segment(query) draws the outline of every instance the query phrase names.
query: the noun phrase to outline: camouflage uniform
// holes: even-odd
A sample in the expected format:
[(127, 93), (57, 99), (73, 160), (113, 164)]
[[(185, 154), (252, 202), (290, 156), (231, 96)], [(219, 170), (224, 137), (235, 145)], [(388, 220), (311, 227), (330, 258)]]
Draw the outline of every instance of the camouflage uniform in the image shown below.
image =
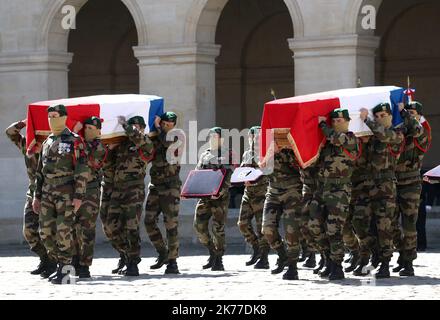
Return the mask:
[(299, 167), (295, 156), (293, 150), (289, 149), (282, 149), (273, 156), (273, 172), (269, 177), (269, 183), (264, 204), (263, 215), (263, 223), (262, 227), (264, 235), (270, 245), (270, 247), (278, 252), (284, 248), (284, 242), (279, 232), (279, 222), (283, 217), (285, 228), (285, 241), (287, 245), (287, 265), (295, 265), (298, 261), (300, 249), (299, 238), (300, 234), (298, 220), (301, 214), (301, 202), (303, 185), (300, 178)]
[(128, 260), (138, 263), (140, 260), (140, 244), (139, 223), (141, 218), (143, 205), (145, 198), (145, 183), (146, 169), (148, 162), (151, 158), (153, 151), (153, 144), (147, 135), (142, 133), (128, 124), (123, 124), (128, 140), (123, 142), (114, 150), (116, 155), (114, 176), (110, 202), (108, 210), (107, 223), (112, 245), (120, 254), (125, 255)]
[(318, 187), (314, 197), (310, 212), (311, 218), (309, 224), (310, 231), (314, 238), (320, 250), (335, 263), (339, 265), (342, 263), (345, 251), (342, 236), (342, 230), (349, 212), (349, 208), (351, 193), (351, 179), (353, 168), (353, 162), (358, 150), (358, 144), (357, 139), (352, 132), (344, 133), (338, 133), (333, 129), (328, 127), (326, 123), (322, 122), (320, 126), (324, 134), (327, 138), (327, 142), (325, 146), (322, 150), (319, 158)]
[(102, 171), (103, 176), (101, 184), (102, 187), (101, 192), (99, 215), (102, 223), (102, 227), (104, 234), (109, 241), (113, 244), (111, 241), (111, 232), (112, 228), (108, 220), (108, 213), (114, 182), (113, 184), (115, 170), (115, 166), (116, 154), (115, 150), (108, 149), (106, 159), (103, 166)]
[(93, 258), (96, 233), (96, 221), (99, 213), (100, 187), (102, 179), (102, 169), (107, 153), (107, 148), (101, 143), (100, 139), (94, 139), (96, 140), (86, 142), (86, 154), (88, 159), (88, 163), (91, 173), (87, 182), (86, 194), (83, 200), (81, 207), (77, 213), (76, 234), (78, 238), (78, 244), (77, 253), (79, 257), (79, 264), (83, 266), (91, 266)]
[[(226, 175), (222, 186), (220, 190), (218, 199), (204, 198), (200, 199), (196, 206), (193, 226), (201, 244), (207, 247), (209, 251), (218, 256), (223, 256), (225, 249), (225, 225), (227, 216), (229, 201), (229, 189), (231, 185), (230, 180), (233, 171), (232, 156), (232, 151), (224, 148), (214, 150), (208, 149), (203, 154), (202, 152), (196, 170), (207, 169), (222, 169), (226, 170)], [(209, 221), (212, 216), (212, 237), (209, 231)], [(225, 156), (230, 158), (225, 161)]]
[(16, 122), (6, 129), (6, 134), (11, 141), (19, 148), (24, 157), (29, 180), (27, 193), (26, 194), (26, 201), (24, 209), (24, 215), (23, 234), (30, 247), (31, 251), (35, 253), (43, 260), (47, 258), (46, 250), (39, 234), (39, 216), (33, 211), (32, 204), (35, 187), (35, 182), (37, 166), (39, 158), (39, 154), (34, 154), (30, 156), (26, 156), (26, 138), (20, 134), (20, 130), (24, 128), (25, 124), (21, 122)]
[(52, 134), (43, 143), (41, 156), (39, 160), (37, 172), (35, 198), (41, 201), (40, 226), (40, 235), (50, 258), (57, 261), (62, 264), (71, 264), (72, 257), (74, 253), (74, 240), (73, 235), (76, 216), (73, 211), (73, 199), (83, 200), (85, 195), (87, 183), (90, 174), (85, 153), (85, 147), (81, 138), (76, 134), (66, 128), (59, 136)]
[[(382, 263), (389, 263), (393, 253), (392, 232), (391, 222), (395, 213), (396, 205), (396, 197), (395, 170), (398, 157), (399, 147), (403, 140), (403, 136), (392, 128), (388, 129), (376, 122), (367, 119), (366, 123), (373, 132), (374, 135), (369, 144), (370, 162), (373, 181), (374, 186), (370, 193), (371, 208), (376, 221), (378, 232), (378, 238), (380, 250), (380, 259)], [(362, 234), (358, 234), (361, 246), (367, 247), (371, 247), (371, 243), (368, 243), (371, 238)]]
[[(397, 163), (396, 171), (397, 183), (397, 206), (396, 213), (393, 220), (393, 232), (394, 244), (401, 253), (403, 261), (412, 261), (416, 259), (417, 255), (416, 251), (417, 243), (417, 237), (416, 224), (419, 209), (422, 184), (420, 171), (426, 150), (424, 149), (428, 144), (428, 133), (421, 124), (404, 109), (402, 115), (404, 120), (405, 136), (406, 140), (404, 149)], [(399, 223), (400, 216), (401, 220), (402, 232)]]
[(302, 198), (302, 206), (301, 215), (299, 220), (299, 224), (301, 233), (301, 238), (305, 240), (306, 244), (306, 254), (316, 252), (317, 249), (312, 236), (310, 233), (308, 225), (310, 218), (310, 206), (312, 203), (313, 197), (317, 187), (318, 182), (317, 179), (318, 168), (313, 165), (306, 168), (300, 170), (301, 175), (301, 179), (303, 183)]
[[(241, 233), (245, 238), (246, 242), (255, 247), (259, 246), (261, 252), (269, 252), (269, 245), (262, 233), (262, 222), (264, 202), (268, 184), (268, 180), (266, 176), (263, 176), (254, 183), (245, 187), (244, 194), (241, 203), (239, 216), (237, 224)], [(256, 159), (259, 155), (256, 155), (254, 150), (250, 149), (245, 152), (242, 159), (241, 167), (246, 167), (259, 168)], [(256, 233), (254, 230), (252, 224), (252, 220), (255, 216), (256, 228)]]
[[(147, 198), (145, 219), (144, 221), (148, 236), (158, 253), (167, 252), (168, 259), (174, 259), (178, 258), (179, 252), (178, 225), (178, 218), (180, 199), (181, 181), (179, 176), (180, 170), (180, 164), (171, 164), (167, 159), (167, 152), (169, 148), (176, 141), (166, 141), (166, 133), (163, 131), (151, 138), (154, 144), (155, 153), (152, 162), (152, 166), (150, 170), (151, 182), (148, 187), (149, 191)], [(157, 223), (161, 212), (163, 213), (163, 217), (166, 230), (167, 242), (166, 244)]]

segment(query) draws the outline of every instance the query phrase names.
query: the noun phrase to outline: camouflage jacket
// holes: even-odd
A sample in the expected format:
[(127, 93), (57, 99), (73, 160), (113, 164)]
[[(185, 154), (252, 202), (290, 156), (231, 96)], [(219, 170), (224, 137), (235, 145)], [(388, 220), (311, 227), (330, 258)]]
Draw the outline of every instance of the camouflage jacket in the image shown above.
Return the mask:
[(27, 170), (28, 179), (29, 179), (28, 183), (28, 187), (27, 196), (32, 198), (34, 193), (35, 189), (36, 172), (39, 158), (39, 154), (34, 154), (30, 156), (26, 155), (26, 138), (20, 134), (20, 130), (24, 128), (25, 124), (22, 122), (16, 122), (6, 129), (6, 134), (11, 141), (19, 148), (24, 157)]
[(321, 151), (319, 161), (318, 181), (326, 183), (345, 184), (350, 182), (353, 171), (353, 164), (355, 159), (358, 155), (359, 149), (358, 144), (358, 140), (352, 132), (344, 133), (338, 133), (333, 129), (327, 126), (326, 122), (322, 122), (320, 126), (327, 139), (327, 143)]
[(274, 154), (274, 159), (273, 172), (269, 176), (269, 188), (275, 188), (286, 189), (299, 182), (300, 182), (300, 177), (299, 166), (293, 150), (289, 149), (283, 149)]
[[(256, 154), (254, 150), (250, 149), (243, 153), (242, 161), (241, 162), (240, 167), (244, 167), (259, 168), (257, 158), (258, 160), (258, 154)], [(264, 175), (264, 176), (260, 177), (256, 182), (246, 187), (247, 191), (256, 192), (266, 189), (268, 184), (268, 177)]]
[(387, 179), (394, 178), (396, 166), (399, 155), (399, 150), (403, 141), (403, 135), (393, 128), (388, 129), (374, 121), (367, 119), (365, 123), (372, 131), (374, 135), (370, 141), (368, 150), (369, 154), (369, 161), (374, 179)]
[(199, 161), (196, 167), (196, 170), (207, 169), (212, 169), (225, 170), (225, 178), (223, 184), (219, 193), (219, 198), (224, 198), (228, 194), (231, 183), (230, 181), (232, 173), (236, 166), (234, 163), (234, 156), (232, 150), (228, 150), (224, 148), (220, 148), (222, 149), (212, 150), (208, 149), (200, 155)]
[(352, 182), (357, 182), (373, 178), (372, 177), (370, 162), (372, 161), (371, 154), (370, 140), (366, 143), (359, 139), (360, 153), (359, 157), (357, 159), (354, 164), (354, 169), (352, 177)]
[(404, 149), (397, 162), (396, 172), (397, 180), (400, 181), (405, 181), (405, 183), (418, 182), (422, 181), (420, 171), (425, 153), (429, 143), (428, 137), (430, 134), (421, 124), (404, 109), (401, 113), (404, 120), (405, 144)]
[(43, 185), (55, 185), (60, 186), (72, 183), (74, 184), (74, 191), (73, 198), (82, 200), (86, 192), (86, 188), (90, 173), (87, 163), (87, 158), (85, 152), (85, 146), (80, 136), (72, 132), (67, 128), (58, 136), (51, 134), (44, 142), (42, 146), (42, 150), (38, 165), (36, 176), (36, 186), (35, 197), (41, 200)]
[(176, 182), (181, 183), (179, 175), (181, 167), (180, 164), (180, 159), (182, 155), (177, 151), (179, 150), (174, 150), (174, 159), (169, 159), (176, 162), (170, 163), (167, 158), (167, 152), (173, 150), (169, 149), (173, 144), (177, 143), (178, 137), (174, 137), (173, 141), (167, 141), (166, 134), (167, 133), (159, 131), (157, 135), (150, 137), (154, 145), (154, 156), (152, 161), (152, 165), (150, 170), (151, 182), (154, 185), (172, 182)]
[(303, 194), (304, 198), (310, 197), (314, 192), (318, 183), (317, 181), (318, 167), (316, 167), (316, 163), (304, 169), (300, 168), (301, 182), (302, 180), (303, 186)]
[(128, 125), (124, 125), (124, 127), (128, 140), (121, 143), (115, 150), (115, 164), (113, 180), (114, 186), (119, 186), (140, 185), (144, 184), (144, 180), (146, 175), (146, 167), (152, 156), (154, 148), (153, 143), (148, 136)]
[(102, 180), (103, 174), (103, 169), (108, 153), (108, 148), (102, 144), (101, 139), (93, 139), (95, 140), (86, 143), (86, 152), (88, 163), (90, 169), (90, 173), (88, 181), (88, 186), (95, 185), (95, 184), (99, 185)]

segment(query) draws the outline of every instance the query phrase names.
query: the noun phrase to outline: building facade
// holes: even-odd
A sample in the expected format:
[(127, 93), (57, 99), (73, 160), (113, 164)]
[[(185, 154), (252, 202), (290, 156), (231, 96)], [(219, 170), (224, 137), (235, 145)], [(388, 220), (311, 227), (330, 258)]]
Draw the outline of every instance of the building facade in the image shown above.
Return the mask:
[[(277, 98), (356, 86), (359, 78), (363, 85), (405, 85), (408, 74), (417, 91), (416, 96), (425, 106), (425, 113), (433, 129), (434, 145), (424, 161), (427, 168), (440, 164), (440, 148), (440, 112), (435, 98), (440, 84), (440, 1), (431, 0), (153, 0), (0, 0), (0, 128), (4, 129), (12, 122), (25, 118), (27, 104), (37, 101), (96, 94), (127, 93), (155, 94), (165, 98), (167, 109), (178, 111), (181, 127), (187, 130), (189, 121), (196, 120), (199, 129), (220, 125), (226, 128), (242, 129), (260, 122), (264, 103), (271, 99), (270, 90), (274, 88)], [(26, 182), (23, 160), (5, 136), (0, 135), (0, 220), (1, 230), (9, 230), (8, 225), (20, 225)], [(19, 235), (6, 236), (2, 231), (0, 242), (21, 239)], [(75, 29), (66, 27), (72, 25), (69, 14), (76, 12)]]

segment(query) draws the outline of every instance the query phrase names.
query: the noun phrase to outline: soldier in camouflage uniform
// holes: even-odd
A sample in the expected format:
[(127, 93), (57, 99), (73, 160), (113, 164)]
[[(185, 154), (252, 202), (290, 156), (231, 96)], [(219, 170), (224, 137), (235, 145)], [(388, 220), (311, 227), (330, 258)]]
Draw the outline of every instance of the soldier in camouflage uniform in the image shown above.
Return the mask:
[(127, 276), (139, 276), (138, 264), (141, 260), (140, 255), (140, 242), (139, 225), (142, 213), (143, 204), (145, 199), (145, 185), (146, 167), (152, 156), (154, 147), (152, 141), (144, 132), (146, 125), (143, 117), (137, 116), (131, 118), (127, 121), (122, 115), (117, 119), (124, 129), (128, 139), (120, 144), (115, 151), (116, 155), (114, 176), (110, 204), (108, 209), (107, 224), (111, 238), (112, 246), (117, 249), (120, 255), (124, 255), (124, 260), (127, 267), (124, 273)]
[[(234, 168), (234, 161), (232, 151), (224, 146), (224, 139), (222, 136), (222, 128), (218, 127), (210, 128), (210, 148), (201, 154), (196, 170), (206, 169), (225, 170), (225, 178), (218, 195), (210, 198), (203, 198), (199, 200), (196, 206), (193, 226), (201, 244), (208, 248), (210, 256), (207, 264), (203, 266), (203, 269), (211, 268), (212, 271), (223, 271), (224, 269), (222, 258), (225, 251), (225, 225), (227, 217), (229, 198), (230, 179)], [(209, 231), (209, 222), (212, 217), (212, 236)]]
[[(251, 245), (253, 249), (253, 253), (251, 259), (245, 263), (247, 266), (254, 265), (256, 269), (269, 269), (268, 255), (270, 247), (266, 239), (261, 232), (262, 226), (263, 207), (268, 184), (267, 176), (263, 176), (254, 183), (246, 182), (244, 193), (242, 199), (238, 221), (239, 230), (244, 237), (247, 243)], [(250, 149), (244, 152), (240, 167), (247, 167), (258, 168), (258, 155), (259, 147), (260, 127), (255, 126), (250, 129), (248, 134)], [(253, 228), (252, 221), (255, 217), (256, 227), (256, 233)]]
[(47, 254), (39, 233), (39, 216), (33, 211), (32, 202), (35, 189), (35, 182), (37, 166), (41, 150), (41, 144), (37, 141), (32, 154), (28, 155), (26, 153), (26, 137), (20, 134), (21, 130), (26, 127), (27, 121), (23, 120), (12, 124), (6, 129), (6, 135), (19, 149), (24, 157), (29, 180), (28, 189), (26, 195), (26, 201), (24, 209), (24, 214), (23, 235), (30, 247), (30, 250), (37, 254), (40, 259), (40, 263), (37, 268), (30, 273), (36, 275), (44, 273), (53, 273), (56, 268), (56, 261), (51, 261)]
[[(167, 264), (165, 274), (179, 274), (177, 260), (179, 253), (178, 224), (178, 217), (180, 200), (181, 182), (179, 175), (180, 171), (180, 162), (181, 153), (175, 147), (177, 143), (184, 143), (184, 138), (175, 136), (172, 140), (168, 141), (167, 136), (174, 132), (177, 133), (177, 130), (173, 130), (176, 124), (177, 116), (174, 112), (166, 112), (161, 117), (157, 117), (155, 124), (157, 132), (150, 137), (154, 144), (154, 155), (150, 171), (151, 181), (148, 187), (149, 191), (147, 198), (145, 219), (144, 221), (147, 233), (151, 241), (159, 255), (155, 265), (150, 266), (151, 269), (158, 269)], [(167, 241), (165, 242), (157, 224), (160, 213), (163, 213), (163, 217), (166, 230)]]
[[(392, 270), (399, 273), (400, 276), (414, 276), (413, 261), (417, 256), (417, 235), (416, 224), (418, 216), (422, 183), (420, 170), (424, 156), (428, 149), (431, 142), (431, 135), (429, 126), (425, 127), (420, 124), (420, 120), (422, 115), (422, 105), (418, 102), (411, 102), (401, 110), (401, 114), (404, 121), (403, 125), (405, 134), (405, 147), (397, 163), (396, 171), (397, 185), (397, 208), (395, 216), (393, 220), (394, 244), (399, 251), (398, 266)], [(401, 218), (401, 222), (402, 232), (399, 223)]]
[(79, 278), (90, 278), (90, 273), (89, 268), (92, 264), (95, 243), (96, 231), (96, 222), (99, 211), (100, 189), (102, 178), (102, 168), (106, 160), (108, 152), (107, 147), (102, 144), (100, 139), (101, 121), (99, 117), (92, 117), (84, 120), (84, 129), (86, 152), (90, 174), (87, 184), (86, 194), (84, 198), (81, 206), (77, 214), (76, 233), (78, 246), (77, 249), (79, 268), (78, 272)]
[[(378, 239), (380, 250), (380, 267), (378, 271), (375, 275), (376, 278), (390, 278), (389, 264), (393, 251), (392, 229), (391, 224), (396, 208), (396, 196), (395, 171), (396, 165), (403, 140), (403, 135), (392, 127), (392, 121), (391, 108), (388, 103), (382, 103), (372, 109), (376, 121), (368, 119), (368, 109), (361, 109), (361, 117), (374, 134), (369, 144), (370, 164), (374, 186), (370, 193), (371, 208), (376, 221), (378, 232)], [(358, 233), (358, 235), (361, 247), (368, 248), (372, 247), (371, 239), (366, 232)], [(368, 220), (364, 226), (369, 225)]]
[[(300, 176), (298, 163), (292, 149), (279, 149), (278, 145), (274, 142), (269, 149), (267, 154), (260, 166), (266, 170), (272, 168), (273, 172), (269, 176), (269, 183), (264, 204), (263, 213), (263, 224), (262, 229), (265, 237), (269, 243), (271, 248), (276, 251), (278, 255), (277, 266), (271, 273), (276, 274), (282, 273), (287, 265), (288, 269), (283, 275), (283, 280), (298, 280), (297, 263), (300, 251), (299, 235), (300, 233), (298, 219), (301, 214), (301, 209), (302, 191), (303, 187)], [(279, 231), (279, 222), (283, 218), (285, 229), (285, 242), (281, 237)]]
[(63, 266), (71, 266), (72, 258), (74, 251), (74, 241), (73, 237), (75, 220), (85, 195), (89, 171), (86, 158), (84, 144), (81, 138), (66, 127), (67, 113), (66, 108), (62, 105), (48, 107), (49, 124), (52, 132), (43, 144), (36, 175), (36, 187), (33, 204), (34, 211), (40, 214), (40, 236), (51, 260), (59, 261), (56, 276), (51, 280), (53, 284), (61, 284), (66, 270)]
[(335, 110), (330, 115), (332, 122), (332, 128), (328, 128), (325, 117), (319, 117), (319, 125), (327, 138), (327, 142), (321, 152), (319, 160), (318, 187), (313, 200), (315, 203), (311, 208), (309, 226), (311, 232), (321, 252), (325, 253), (326, 259), (326, 266), (324, 270), (319, 273), (321, 277), (327, 277), (331, 280), (339, 280), (344, 278), (344, 273), (342, 269), (342, 264), (345, 252), (343, 241), (342, 230), (349, 212), (349, 208), (351, 193), (351, 178), (353, 170), (353, 163), (359, 152), (358, 141), (354, 134), (348, 131), (350, 118), (347, 110)]

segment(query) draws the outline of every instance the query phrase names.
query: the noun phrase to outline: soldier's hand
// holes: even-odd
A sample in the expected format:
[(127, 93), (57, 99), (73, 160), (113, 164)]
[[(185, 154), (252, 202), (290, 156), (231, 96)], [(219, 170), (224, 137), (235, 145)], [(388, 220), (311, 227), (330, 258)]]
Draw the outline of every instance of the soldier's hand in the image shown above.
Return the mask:
[(117, 119), (118, 119), (118, 123), (122, 126), (122, 125), (126, 124), (127, 121), (126, 120), (125, 116), (118, 116)]
[(160, 117), (156, 115), (155, 117), (154, 124), (156, 128), (160, 129), (160, 125), (161, 119)]
[(80, 208), (82, 204), (82, 200), (76, 199), (73, 200), (73, 205), (74, 209), (73, 210), (74, 214), (76, 214)]
[(213, 200), (216, 200), (220, 198), (220, 196), (211, 196), (212, 201)]
[(41, 205), (40, 200), (39, 200), (35, 198), (34, 198), (32, 203), (32, 207), (35, 214), (40, 214), (41, 210)]
[(251, 183), (247, 181), (244, 182), (245, 187), (251, 186)]
[(26, 125), (27, 127), (27, 119), (23, 119), (25, 120), (21, 120), (21, 123), (23, 123), (25, 127)]
[(360, 109), (360, 118), (363, 120), (361, 121), (365, 121), (367, 118), (369, 113), (368, 109), (364, 108)]
[(83, 127), (83, 125), (79, 120), (75, 125), (73, 129), (73, 132), (78, 133), (80, 132)]
[(323, 116), (319, 116), (318, 119), (318, 123), (320, 124), (322, 122), (326, 122), (327, 120), (327, 118)]
[(399, 112), (401, 112), (404, 108), (404, 103), (400, 103), (398, 104)]

